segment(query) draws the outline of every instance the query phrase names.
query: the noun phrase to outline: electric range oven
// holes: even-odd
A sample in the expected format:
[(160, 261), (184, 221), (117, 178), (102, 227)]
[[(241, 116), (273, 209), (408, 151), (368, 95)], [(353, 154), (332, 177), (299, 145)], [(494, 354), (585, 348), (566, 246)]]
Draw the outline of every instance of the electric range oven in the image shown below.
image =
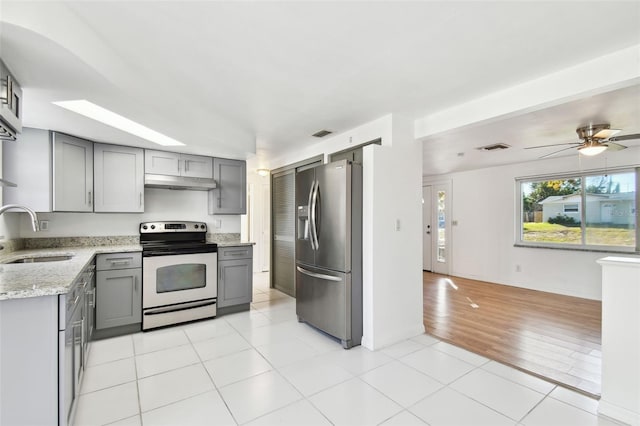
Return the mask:
[(144, 330), (216, 316), (217, 290), (217, 245), (206, 243), (207, 225), (201, 222), (146, 222), (140, 224), (140, 242), (142, 246), (143, 266), (143, 308), (142, 329)]

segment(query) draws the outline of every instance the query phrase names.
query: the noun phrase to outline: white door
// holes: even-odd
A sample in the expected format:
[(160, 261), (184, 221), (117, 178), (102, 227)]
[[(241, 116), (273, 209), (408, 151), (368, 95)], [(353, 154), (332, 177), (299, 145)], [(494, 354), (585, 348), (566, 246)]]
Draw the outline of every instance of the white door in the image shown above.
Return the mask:
[(450, 257), (451, 235), (451, 186), (449, 181), (432, 185), (432, 197), (434, 208), (434, 217), (432, 222), (433, 236), (433, 252), (432, 256), (433, 262), (433, 272), (448, 275), (450, 272)]
[(432, 218), (433, 214), (432, 207), (433, 206), (432, 199), (432, 186), (424, 186), (423, 189), (423, 263), (423, 270), (432, 271), (432, 255), (433, 251), (432, 246), (433, 246), (432, 235)]

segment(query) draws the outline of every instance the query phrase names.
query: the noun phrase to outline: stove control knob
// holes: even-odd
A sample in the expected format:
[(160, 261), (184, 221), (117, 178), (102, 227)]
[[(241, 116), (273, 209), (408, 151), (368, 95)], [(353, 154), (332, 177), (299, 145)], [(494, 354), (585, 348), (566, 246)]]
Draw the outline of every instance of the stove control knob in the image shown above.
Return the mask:
[(195, 228), (198, 229), (199, 227), (199, 225), (197, 224), (195, 224)]
[(151, 228), (152, 230), (155, 229), (156, 226), (155, 225), (151, 225)]
[(148, 227), (147, 225), (143, 225), (142, 227), (145, 231), (146, 229), (147, 231)]

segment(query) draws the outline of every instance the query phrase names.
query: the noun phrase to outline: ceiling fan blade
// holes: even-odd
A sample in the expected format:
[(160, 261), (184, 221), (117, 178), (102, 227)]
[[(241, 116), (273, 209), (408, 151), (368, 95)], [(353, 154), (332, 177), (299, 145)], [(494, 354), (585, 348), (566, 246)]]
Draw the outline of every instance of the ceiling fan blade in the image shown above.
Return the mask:
[(542, 159), (547, 158), (568, 150), (575, 149), (575, 148), (576, 147), (572, 146), (547, 154), (543, 156), (539, 157), (539, 159)]
[(640, 139), (640, 134), (632, 134), (628, 135), (625, 135), (612, 137), (607, 140), (607, 142), (614, 142), (627, 140), (631, 140)]
[(607, 150), (614, 151), (619, 151), (627, 148), (626, 146), (612, 142), (608, 142), (603, 144), (607, 146)]
[(577, 146), (582, 144), (582, 142), (570, 142), (568, 143), (562, 143), (558, 144), (544, 145), (530, 147), (526, 147), (523, 149), (533, 149), (542, 148), (559, 146), (568, 145), (572, 145)]
[(594, 138), (603, 139), (608, 139), (622, 131), (619, 129), (603, 129), (593, 135)]

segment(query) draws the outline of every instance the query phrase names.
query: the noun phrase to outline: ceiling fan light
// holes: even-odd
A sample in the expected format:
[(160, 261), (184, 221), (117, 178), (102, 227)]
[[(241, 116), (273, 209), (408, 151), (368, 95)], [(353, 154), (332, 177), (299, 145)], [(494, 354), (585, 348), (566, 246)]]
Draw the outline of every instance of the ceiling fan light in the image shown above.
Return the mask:
[(588, 156), (594, 156), (599, 154), (603, 152), (607, 149), (607, 145), (589, 145), (587, 146), (579, 147), (578, 150), (581, 154)]

